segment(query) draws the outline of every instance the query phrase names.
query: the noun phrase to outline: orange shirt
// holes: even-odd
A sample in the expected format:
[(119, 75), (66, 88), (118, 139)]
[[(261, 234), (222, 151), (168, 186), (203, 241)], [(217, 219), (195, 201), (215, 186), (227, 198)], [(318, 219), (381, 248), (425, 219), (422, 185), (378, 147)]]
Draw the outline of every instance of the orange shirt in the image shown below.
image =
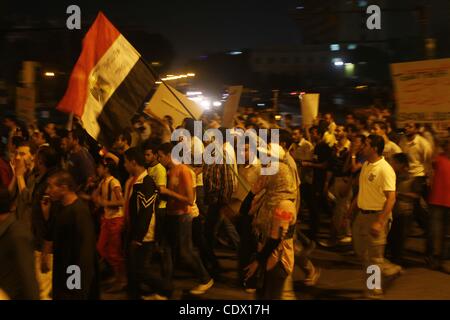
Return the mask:
[[(189, 167), (183, 164), (178, 164), (180, 165), (176, 165), (168, 171), (168, 175), (167, 188), (181, 195), (188, 196), (188, 190), (193, 189), (195, 184), (192, 177)], [(182, 202), (170, 197), (167, 204), (167, 210), (168, 214), (176, 215), (187, 214), (191, 213), (192, 208), (188, 203)]]

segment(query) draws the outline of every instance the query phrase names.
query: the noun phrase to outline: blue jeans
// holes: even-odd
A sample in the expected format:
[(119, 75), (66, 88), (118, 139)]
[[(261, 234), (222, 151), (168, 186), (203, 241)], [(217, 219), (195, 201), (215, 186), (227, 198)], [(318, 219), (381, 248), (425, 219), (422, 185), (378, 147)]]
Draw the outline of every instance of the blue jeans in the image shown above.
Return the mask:
[(430, 231), (431, 249), (433, 256), (441, 260), (446, 260), (450, 258), (449, 253), (450, 246), (446, 238), (450, 224), (450, 208), (448, 207), (430, 205)]
[(168, 214), (166, 217), (164, 237), (162, 248), (163, 269), (164, 277), (170, 281), (173, 279), (174, 266), (173, 263), (176, 255), (193, 271), (200, 282), (202, 284), (209, 282), (211, 278), (205, 268), (197, 253), (193, 250), (192, 235), (192, 218), (189, 214), (173, 215)]

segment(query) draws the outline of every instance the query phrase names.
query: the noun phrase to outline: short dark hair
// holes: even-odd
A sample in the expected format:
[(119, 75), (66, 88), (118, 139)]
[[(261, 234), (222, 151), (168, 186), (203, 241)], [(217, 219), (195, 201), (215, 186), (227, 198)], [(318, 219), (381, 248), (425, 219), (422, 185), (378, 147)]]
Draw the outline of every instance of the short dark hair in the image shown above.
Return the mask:
[(348, 132), (357, 132), (358, 130), (356, 126), (357, 125), (351, 124), (346, 124), (345, 127), (345, 131)]
[(173, 144), (168, 142), (169, 143), (164, 143), (159, 146), (158, 145), (157, 151), (161, 151), (162, 153), (166, 155), (171, 154), (173, 148)]
[(35, 155), (38, 149), (37, 146), (29, 142), (29, 141), (22, 140), (17, 144), (17, 148), (22, 147), (28, 147), (30, 149), (30, 153), (33, 155)]
[(68, 129), (63, 130), (61, 136), (63, 138), (68, 138), (70, 133), (73, 140), (77, 140), (79, 145), (83, 145), (84, 143), (84, 133), (81, 129), (77, 128), (76, 128), (72, 130), (66, 130)]
[(376, 121), (372, 124), (374, 125), (378, 125), (379, 126), (381, 130), (385, 131), (387, 130), (387, 126), (386, 122), (382, 121)]
[(347, 132), (348, 132), (347, 128), (348, 129), (346, 125), (344, 124), (338, 124), (340, 123), (336, 124), (336, 128), (339, 127), (343, 127), (344, 131)]
[(362, 134), (358, 134), (353, 138), (356, 138), (354, 139), (359, 138), (363, 144), (364, 142), (365, 144), (366, 136)]
[(47, 169), (51, 168), (56, 167), (59, 165), (60, 157), (58, 153), (52, 148), (48, 146), (43, 146), (38, 149), (37, 153), (37, 157), (41, 160), (43, 164)]
[(191, 118), (186, 118), (183, 120), (185, 129), (193, 136), (194, 134), (195, 120)]
[(292, 114), (287, 114), (283, 117), (286, 119), (292, 120), (293, 118)]
[(316, 125), (313, 126), (309, 128), (309, 133), (311, 133), (315, 130), (319, 131), (319, 127)]
[(397, 162), (402, 165), (407, 165), (405, 166), (409, 167), (409, 161), (408, 157), (406, 153), (397, 153), (392, 156), (392, 160), (396, 161)]
[(318, 128), (318, 132), (321, 137), (322, 137), (327, 130), (328, 130), (328, 125), (325, 120), (320, 120), (319, 123)]
[(135, 161), (138, 165), (143, 167), (146, 165), (145, 160), (144, 154), (141, 148), (137, 147), (133, 147), (131, 148), (130, 148), (124, 153), (125, 157), (128, 161)]
[(59, 170), (51, 174), (49, 178), (55, 179), (58, 186), (63, 186), (63, 185), (67, 186), (70, 191), (74, 192), (77, 190), (77, 186), (73, 177), (68, 171), (63, 170)]
[(17, 148), (21, 143), (25, 141), (23, 137), (19, 136), (13, 136), (11, 140), (12, 145), (16, 147)]
[(121, 136), (120, 134), (122, 140), (126, 141), (128, 145), (131, 145), (132, 139), (130, 132), (128, 130), (124, 130), (121, 134)]
[(292, 145), (293, 141), (291, 133), (289, 131), (282, 129), (280, 129), (279, 132), (279, 140), (280, 144), (284, 143), (286, 144), (286, 148), (288, 148)]
[(370, 141), (370, 146), (376, 149), (377, 150), (377, 154), (381, 156), (383, 152), (385, 144), (384, 139), (384, 138), (378, 135), (376, 135), (372, 134), (368, 136), (368, 138)]
[(8, 190), (6, 187), (0, 186), (0, 214), (5, 214), (10, 212), (12, 206), (13, 200), (13, 199), (8, 191)]
[(146, 141), (148, 142), (144, 143), (142, 148), (144, 152), (148, 150), (151, 150), (153, 154), (156, 154), (158, 150), (158, 144), (157, 144), (152, 141)]
[(115, 176), (117, 172), (117, 166), (115, 162), (112, 159), (108, 158), (104, 158), (97, 164), (104, 167), (108, 170), (111, 175)]

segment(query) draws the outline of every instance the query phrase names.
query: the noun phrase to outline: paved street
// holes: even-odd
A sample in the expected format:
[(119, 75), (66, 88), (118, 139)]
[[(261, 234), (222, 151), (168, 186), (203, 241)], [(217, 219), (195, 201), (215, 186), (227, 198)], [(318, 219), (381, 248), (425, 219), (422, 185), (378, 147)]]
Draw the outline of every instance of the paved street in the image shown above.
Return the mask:
[[(294, 274), (294, 287), (296, 298), (300, 300), (311, 300), (315, 299), (330, 300), (339, 299), (343, 300), (363, 298), (363, 290), (362, 271), (357, 259), (353, 254), (350, 247), (341, 247), (332, 249), (317, 248), (312, 255), (312, 259), (315, 265), (321, 268), (321, 277), (317, 286), (312, 288), (306, 287), (302, 284), (303, 274), (297, 267)], [(418, 299), (423, 300), (439, 299), (450, 300), (450, 275), (440, 272), (430, 270), (426, 268), (422, 255), (425, 245), (425, 240), (420, 236), (411, 236), (407, 244), (407, 259), (408, 265), (403, 274), (387, 283), (385, 293), (385, 300), (395, 300), (399, 299), (414, 300)], [(187, 291), (195, 285), (191, 275), (187, 273), (177, 272), (175, 284), (177, 288), (173, 299), (219, 299), (249, 300), (254, 299), (253, 294), (248, 294), (242, 289), (238, 287), (236, 270), (237, 264), (233, 250), (219, 249), (218, 254), (225, 272), (208, 293), (198, 298), (189, 295)], [(102, 299), (125, 299), (124, 294), (104, 294)], [(412, 230), (412, 234), (420, 234), (420, 229)]]

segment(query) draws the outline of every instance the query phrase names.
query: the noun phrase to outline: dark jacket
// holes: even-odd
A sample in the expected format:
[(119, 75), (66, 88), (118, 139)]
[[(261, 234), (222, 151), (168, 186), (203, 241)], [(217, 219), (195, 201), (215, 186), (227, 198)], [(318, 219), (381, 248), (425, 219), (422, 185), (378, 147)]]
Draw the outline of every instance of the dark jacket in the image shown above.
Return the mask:
[(132, 193), (129, 199), (128, 208), (129, 220), (128, 237), (130, 241), (135, 241), (142, 242), (149, 230), (150, 223), (157, 206), (158, 194), (157, 187), (153, 179), (145, 172), (136, 181), (132, 188), (133, 188)]
[(32, 244), (30, 233), (22, 223), (16, 220), (15, 215), (11, 214), (6, 220), (0, 223), (0, 288), (8, 295), (10, 299), (18, 300), (39, 300), (39, 291), (37, 282), (35, 277), (34, 260)]

